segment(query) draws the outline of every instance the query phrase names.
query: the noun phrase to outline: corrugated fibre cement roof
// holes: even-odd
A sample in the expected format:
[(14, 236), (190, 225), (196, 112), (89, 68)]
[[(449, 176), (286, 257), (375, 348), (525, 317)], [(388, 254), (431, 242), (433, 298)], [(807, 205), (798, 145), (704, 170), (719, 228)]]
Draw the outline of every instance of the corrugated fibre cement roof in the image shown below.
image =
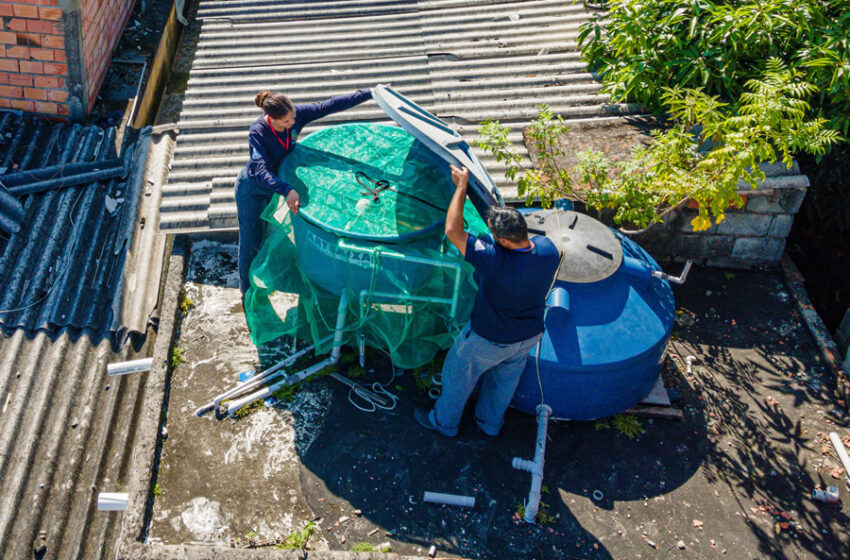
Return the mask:
[[(116, 148), (116, 129), (66, 124), (52, 124), (40, 116), (0, 111), (0, 182), (18, 186), (4, 187), (7, 203), (17, 206), (17, 213), (6, 205), (0, 207), (0, 217), (12, 226), (0, 230), (0, 324), (5, 331), (21, 327), (31, 332), (40, 329), (53, 330), (66, 327), (102, 332), (121, 330), (121, 304), (124, 263), (134, 232), (149, 137), (129, 128), (120, 151)], [(112, 164), (113, 177), (58, 189), (68, 173), (93, 169), (103, 175), (96, 164), (80, 167), (84, 162), (102, 162), (104, 168)], [(31, 194), (21, 193), (21, 182), (41, 184), (44, 190)], [(144, 331), (144, 324), (134, 327)]]
[[(178, 122), (179, 130), (167, 185), (163, 188), (160, 228), (173, 233), (233, 228), (237, 225), (233, 181), (248, 157), (247, 130), (260, 113), (252, 101), (258, 90), (269, 89), (285, 92), (297, 103), (310, 102), (381, 83), (392, 84), (393, 88), (445, 121), (469, 141), (477, 137), (479, 123), (489, 117), (512, 126), (511, 143), (527, 158), (521, 131), (537, 114), (540, 103), (573, 120), (614, 119), (637, 108), (612, 102), (581, 60), (575, 41), (579, 26), (593, 16), (582, 4), (557, 0), (504, 1), (494, 0), (443, 0), (354, 2), (343, 0), (316, 2), (272, 0), (199, 0), (180, 52), (187, 62), (189, 77)], [(306, 127), (301, 136), (339, 122), (390, 122), (388, 117), (372, 100), (344, 112), (329, 116)], [(517, 197), (515, 185), (504, 177), (505, 166), (476, 148), (477, 154), (507, 200)]]

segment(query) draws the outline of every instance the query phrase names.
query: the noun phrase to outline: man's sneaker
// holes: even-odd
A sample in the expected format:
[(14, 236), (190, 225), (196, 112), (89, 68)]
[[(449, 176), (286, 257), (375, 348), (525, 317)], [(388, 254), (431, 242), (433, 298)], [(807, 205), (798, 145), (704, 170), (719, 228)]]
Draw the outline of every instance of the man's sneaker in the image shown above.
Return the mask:
[(417, 407), (414, 411), (414, 417), (417, 422), (423, 427), (428, 430), (433, 431), (439, 432), (436, 426), (433, 422), (430, 415), (430, 411), (423, 408)]

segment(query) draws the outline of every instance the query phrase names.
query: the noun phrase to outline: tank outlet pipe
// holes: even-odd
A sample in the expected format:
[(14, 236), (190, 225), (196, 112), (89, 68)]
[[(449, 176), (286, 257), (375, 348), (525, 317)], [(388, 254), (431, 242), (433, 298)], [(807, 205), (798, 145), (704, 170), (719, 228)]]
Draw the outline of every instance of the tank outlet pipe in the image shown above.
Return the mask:
[(658, 278), (663, 279), (676, 284), (683, 284), (686, 280), (688, 274), (692, 266), (693, 261), (689, 259), (686, 262), (681, 274), (678, 277), (667, 274), (662, 271), (658, 270), (652, 270), (652, 276)]
[(137, 360), (114, 363), (107, 364), (107, 374), (110, 376), (118, 376), (149, 371), (152, 367), (153, 358), (146, 358)]
[(288, 376), (273, 384), (268, 385), (249, 395), (236, 399), (227, 402), (227, 413), (232, 417), (240, 409), (247, 404), (270, 396), (283, 387), (298, 384), (326, 367), (337, 364), (340, 357), (347, 310), (349, 298), (348, 291), (344, 290), (341, 293), (331, 355), (327, 358), (301, 371)]
[(464, 507), (475, 507), (475, 497), (471, 496), (467, 496), (432, 492), (426, 491), (424, 494), (423, 502)]
[(830, 440), (834, 447), (844, 468), (848, 482), (850, 482), (850, 457), (838, 433), (834, 432), (830, 432), (829, 435)]
[(532, 475), (531, 487), (527, 503), (525, 507), (524, 522), (533, 523), (538, 512), (539, 508), (544, 467), (544, 461), (548, 422), (549, 417), (552, 413), (552, 409), (548, 405), (540, 404), (536, 408), (538, 427), (534, 460), (530, 461), (515, 457), (513, 461), (513, 468), (528, 471)]

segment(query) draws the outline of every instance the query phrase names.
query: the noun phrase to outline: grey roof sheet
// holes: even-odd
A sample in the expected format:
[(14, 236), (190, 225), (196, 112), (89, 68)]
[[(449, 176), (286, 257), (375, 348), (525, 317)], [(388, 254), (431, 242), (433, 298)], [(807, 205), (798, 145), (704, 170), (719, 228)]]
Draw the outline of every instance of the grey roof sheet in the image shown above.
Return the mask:
[[(137, 436), (134, 423), (138, 415), (147, 376), (143, 374), (116, 378), (106, 378), (106, 363), (122, 360), (113, 352), (110, 340), (88, 333), (75, 337), (65, 328), (58, 335), (40, 331), (33, 335), (19, 328), (10, 336), (0, 336), (0, 454), (0, 559), (46, 558), (92, 560), (115, 558), (115, 546), (120, 530), (121, 514), (95, 511), (98, 491), (116, 492), (126, 488), (132, 447)], [(34, 554), (43, 548), (44, 555)]]
[[(68, 326), (103, 331), (122, 331), (121, 316), (114, 312), (116, 297), (121, 295), (123, 265), (136, 227), (138, 204), (150, 136), (131, 131), (124, 140), (120, 156), (124, 159), (126, 173), (123, 177), (18, 197), (23, 209), (19, 231), (0, 237), (0, 323), (6, 329), (22, 327), (30, 331)], [(118, 157), (116, 146), (116, 129), (51, 123), (36, 115), (5, 112), (0, 115), (0, 165), (7, 174), (79, 162), (106, 161)], [(144, 330), (142, 325), (133, 325), (134, 330)]]
[[(511, 124), (516, 132), (510, 138), (519, 151), (525, 152), (520, 131), (537, 113), (537, 106), (542, 103), (573, 119), (604, 118), (633, 108), (622, 105), (612, 106), (582, 62), (574, 44), (578, 26), (591, 16), (580, 3), (545, 0), (506, 2), (478, 0), (446, 0), (414, 2), (291, 2), (272, 0), (257, 2), (200, 0), (197, 10), (198, 41), (190, 46), (193, 57), (168, 184), (163, 189), (160, 229), (178, 232), (236, 227), (233, 180), (247, 158), (247, 129), (259, 113), (252, 100), (257, 90), (270, 89), (287, 92), (297, 102), (310, 101), (385, 82), (447, 121), (469, 140), (477, 135), (478, 123), (489, 117)], [(366, 103), (342, 114), (332, 115), (305, 129), (309, 132), (339, 121), (390, 121), (374, 103)], [(508, 199), (515, 197), (515, 188), (504, 179), (504, 169), (487, 154), (478, 154)]]
[[(22, 197), (26, 212), (20, 233), (0, 239), (0, 299), (3, 308), (25, 307), (5, 315), (0, 341), (0, 558), (114, 559), (122, 514), (96, 511), (97, 493), (126, 490), (132, 450), (138, 436), (136, 428), (147, 380), (146, 373), (114, 378), (106, 377), (106, 364), (145, 355), (145, 338), (138, 336), (118, 351), (116, 344), (124, 331), (144, 332), (159, 292), (165, 237), (156, 233), (155, 218), (159, 202), (155, 185), (167, 143), (145, 132), (124, 142), (129, 171), (124, 178)], [(38, 116), (0, 112), (0, 165), (8, 172), (41, 169), (59, 163), (103, 160), (117, 156), (115, 129), (52, 124)], [(113, 213), (106, 207), (108, 195), (116, 201)]]

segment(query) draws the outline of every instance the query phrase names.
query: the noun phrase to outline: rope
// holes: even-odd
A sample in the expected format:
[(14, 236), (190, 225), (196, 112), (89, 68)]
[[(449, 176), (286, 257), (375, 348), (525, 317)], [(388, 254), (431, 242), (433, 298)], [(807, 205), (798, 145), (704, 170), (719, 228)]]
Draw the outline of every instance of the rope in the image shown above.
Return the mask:
[[(387, 388), (397, 377), (395, 368), (390, 354), (381, 348), (376, 348), (386, 354), (390, 359), (390, 364), (392, 368), (392, 376), (386, 383), (374, 382), (368, 388), (356, 382), (336, 373), (331, 373), (330, 376), (349, 387), (348, 400), (354, 407), (361, 411), (370, 413), (380, 409), (388, 411), (392, 411), (396, 408), (399, 398), (395, 395), (389, 392)], [(354, 396), (358, 397), (367, 404), (363, 407), (354, 400)]]

